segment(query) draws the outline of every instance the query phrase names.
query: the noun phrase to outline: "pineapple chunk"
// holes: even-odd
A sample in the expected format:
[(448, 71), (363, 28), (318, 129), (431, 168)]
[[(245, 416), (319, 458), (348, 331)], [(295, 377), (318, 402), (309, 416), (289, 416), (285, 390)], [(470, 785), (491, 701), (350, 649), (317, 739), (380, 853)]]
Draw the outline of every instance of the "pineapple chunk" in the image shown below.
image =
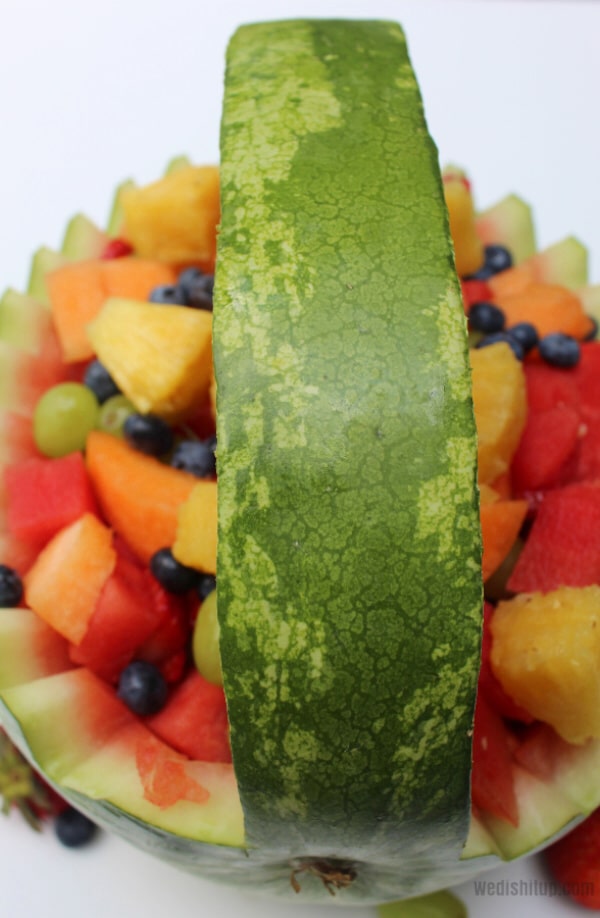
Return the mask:
[(106, 300), (100, 312), (88, 328), (89, 340), (100, 361), (104, 364), (122, 391), (142, 413), (152, 412), (170, 421), (180, 420), (196, 404), (207, 396), (212, 378), (212, 316), (210, 312), (174, 305), (164, 305), (114, 297)]
[(547, 593), (522, 594), (499, 604), (492, 618), (491, 626), (492, 638), (491, 665), (504, 690), (520, 705), (536, 718), (551, 725), (562, 738), (573, 744), (581, 744), (591, 738), (600, 738), (600, 586), (593, 585), (585, 587), (562, 587)]
[(174, 557), (181, 563), (210, 574), (216, 574), (217, 530), (217, 482), (212, 480), (200, 480), (194, 487), (188, 499), (181, 505), (178, 516), (178, 524), (176, 537), (172, 550)]
[(443, 185), (446, 204), (448, 211), (450, 229), (454, 247), (457, 272), (461, 276), (467, 276), (481, 268), (484, 262), (484, 247), (476, 231), (476, 218), (473, 200), (469, 187), (461, 170), (449, 168), (444, 171), (444, 181)]
[(507, 471), (520, 439), (526, 420), (527, 409), (525, 377), (522, 364), (515, 356), (508, 344), (501, 342), (486, 347), (470, 351), (473, 402), (478, 436), (478, 483), (492, 484)]
[(216, 254), (216, 231), (220, 216), (219, 183), (219, 171), (217, 166), (187, 166), (170, 172), (158, 181), (140, 188), (132, 187), (123, 190), (121, 197), (124, 224), (122, 233), (133, 246), (137, 254), (169, 263), (198, 263), (209, 269), (213, 268)]

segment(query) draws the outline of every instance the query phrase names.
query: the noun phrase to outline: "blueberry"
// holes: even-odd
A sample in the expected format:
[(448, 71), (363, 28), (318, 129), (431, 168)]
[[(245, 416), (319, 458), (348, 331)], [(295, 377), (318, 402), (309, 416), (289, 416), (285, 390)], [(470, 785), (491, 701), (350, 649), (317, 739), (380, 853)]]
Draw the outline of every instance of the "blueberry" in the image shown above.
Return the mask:
[(173, 433), (168, 423), (158, 416), (150, 413), (146, 414), (139, 414), (133, 413), (126, 418), (123, 428), (124, 436), (128, 443), (136, 449), (146, 454), (158, 457), (163, 455), (171, 450), (173, 443)]
[(178, 282), (184, 293), (186, 304), (191, 307), (211, 311), (213, 306), (214, 275), (206, 274), (197, 268), (187, 268), (179, 276)]
[(120, 674), (117, 695), (130, 710), (141, 716), (147, 716), (158, 712), (167, 703), (168, 689), (166, 681), (158, 668), (149, 662), (140, 660), (130, 663)]
[(56, 816), (54, 823), (54, 830), (58, 839), (64, 846), (72, 848), (80, 847), (88, 843), (93, 839), (97, 832), (97, 827), (95, 823), (86, 816), (73, 807), (67, 807)]
[(175, 447), (171, 459), (171, 466), (186, 471), (200, 478), (213, 477), (216, 473), (216, 439), (212, 437), (206, 440), (186, 440), (181, 442)]
[(99, 360), (93, 360), (88, 365), (85, 371), (83, 382), (96, 396), (99, 403), (102, 404), (110, 398), (120, 394), (120, 390), (107, 369)]
[(539, 352), (541, 357), (548, 363), (555, 366), (567, 368), (575, 365), (579, 362), (581, 351), (578, 341), (569, 335), (559, 332), (548, 334), (541, 339), (539, 343)]
[(486, 280), (496, 274), (512, 266), (513, 261), (512, 256), (508, 249), (504, 246), (495, 244), (484, 246), (484, 264), (475, 272), (469, 276), (469, 279)]
[(507, 343), (511, 348), (517, 359), (521, 360), (524, 358), (525, 354), (523, 347), (517, 339), (512, 337), (509, 331), (502, 331), (487, 335), (481, 339), (476, 345), (477, 348), (488, 346), (496, 343), (503, 342)]
[(201, 601), (204, 601), (208, 595), (216, 589), (216, 576), (209, 574), (201, 574), (197, 587), (197, 593)]
[(539, 336), (536, 328), (530, 323), (526, 322), (522, 322), (514, 325), (507, 330), (511, 337), (518, 341), (521, 345), (526, 353), (534, 348), (539, 343)]
[(153, 303), (168, 305), (185, 305), (185, 295), (182, 289), (179, 285), (159, 285), (152, 290), (149, 296), (149, 301)]
[(7, 608), (18, 606), (23, 596), (23, 585), (19, 574), (12, 568), (4, 564), (0, 564), (0, 607)]
[(150, 560), (150, 569), (153, 575), (168, 592), (179, 594), (185, 593), (196, 586), (200, 576), (197, 570), (182, 564), (175, 558), (169, 548), (164, 548), (157, 551)]
[(472, 304), (468, 314), (469, 325), (473, 330), (480, 331), (486, 334), (502, 331), (505, 325), (505, 316), (503, 311), (493, 303), (483, 301)]
[(178, 284), (186, 294), (190, 285), (199, 278), (205, 276), (203, 271), (197, 267), (188, 267), (181, 271), (178, 277)]

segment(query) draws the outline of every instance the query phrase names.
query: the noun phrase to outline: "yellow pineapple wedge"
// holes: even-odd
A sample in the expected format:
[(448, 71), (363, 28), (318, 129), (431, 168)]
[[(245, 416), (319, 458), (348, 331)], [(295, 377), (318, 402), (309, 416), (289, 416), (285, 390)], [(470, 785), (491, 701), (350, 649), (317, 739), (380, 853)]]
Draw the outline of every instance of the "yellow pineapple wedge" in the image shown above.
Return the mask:
[(449, 217), (450, 229), (454, 247), (457, 272), (462, 277), (473, 273), (483, 266), (484, 260), (484, 246), (477, 233), (476, 226), (476, 217), (472, 195), (464, 171), (452, 166), (448, 166), (444, 169), (443, 178), (444, 194)]
[(504, 341), (478, 349), (471, 349), (470, 354), (472, 374), (472, 390), (478, 438), (478, 482), (491, 485), (507, 471), (520, 439), (526, 420), (527, 409), (525, 377), (522, 364), (515, 356), (509, 345)]
[(164, 305), (114, 297), (106, 300), (100, 312), (88, 328), (89, 340), (100, 361), (104, 364), (122, 391), (141, 413), (154, 413), (170, 421), (177, 421), (208, 395), (212, 377), (212, 314), (208, 311), (173, 305)]
[(194, 487), (188, 498), (182, 505), (179, 511), (176, 538), (172, 549), (174, 557), (182, 564), (210, 574), (216, 574), (217, 528), (217, 483), (212, 480), (200, 480)]
[(124, 189), (121, 195), (123, 222), (121, 233), (133, 246), (138, 255), (175, 264), (197, 263), (208, 270), (213, 270), (216, 253), (216, 230), (220, 217), (219, 170), (217, 166), (184, 166), (173, 170), (159, 180), (143, 187), (131, 187)]
[(504, 690), (520, 705), (536, 718), (551, 725), (561, 737), (570, 743), (581, 744), (592, 737), (600, 739), (600, 586), (594, 585), (586, 587), (562, 587), (547, 593), (522, 594), (498, 604), (491, 623), (492, 639), (491, 665)]

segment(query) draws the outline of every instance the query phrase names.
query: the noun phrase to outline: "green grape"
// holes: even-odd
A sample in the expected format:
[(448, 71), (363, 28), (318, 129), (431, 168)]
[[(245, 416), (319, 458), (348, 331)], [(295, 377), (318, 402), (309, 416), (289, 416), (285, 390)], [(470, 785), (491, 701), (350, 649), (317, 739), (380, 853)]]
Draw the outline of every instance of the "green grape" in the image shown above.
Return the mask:
[(193, 657), (197, 669), (206, 680), (217, 685), (223, 685), (219, 644), (219, 625), (217, 615), (217, 593), (214, 589), (202, 603), (195, 623), (192, 646)]
[(118, 437), (123, 437), (123, 430), (126, 419), (133, 413), (137, 411), (134, 405), (126, 396), (119, 394), (109, 398), (101, 405), (97, 421), (97, 428)]
[(57, 458), (85, 448), (87, 435), (96, 425), (99, 409), (99, 404), (93, 392), (83, 384), (72, 382), (64, 382), (51, 387), (41, 397), (35, 407), (33, 419), (33, 429), (36, 446), (42, 454), (52, 458)]
[(467, 918), (467, 910), (463, 902), (450, 891), (445, 890), (402, 901), (392, 902), (378, 906), (377, 911), (378, 918)]

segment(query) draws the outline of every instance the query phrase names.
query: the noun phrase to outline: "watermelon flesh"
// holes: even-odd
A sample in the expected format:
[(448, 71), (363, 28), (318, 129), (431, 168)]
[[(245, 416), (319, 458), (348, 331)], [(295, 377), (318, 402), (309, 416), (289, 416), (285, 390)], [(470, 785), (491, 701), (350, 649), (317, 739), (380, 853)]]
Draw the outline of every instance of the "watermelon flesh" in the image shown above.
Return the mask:
[[(249, 406), (241, 432), (222, 412), (219, 433), (224, 473), (223, 543), (236, 546), (235, 566), (243, 558), (246, 571), (223, 579), (223, 653), (229, 675), (228, 699), (234, 722), (232, 767), (224, 695), (203, 686), (188, 699), (182, 687), (199, 681), (185, 655), (193, 616), (182, 604), (155, 596), (141, 572), (143, 562), (130, 544), (116, 544), (117, 565), (104, 584), (84, 637), (70, 644), (26, 609), (0, 611), (0, 694), (3, 724), (26, 754), (73, 801), (96, 820), (182, 867), (284, 896), (300, 888), (304, 901), (327, 901), (333, 889), (339, 902), (382, 901), (444, 886), (545, 844), (555, 833), (599, 803), (600, 744), (593, 740), (583, 749), (566, 748), (506, 696), (486, 664), (486, 631), (475, 721), (473, 812), (469, 806), (473, 701), (479, 667), (480, 575), (472, 563), (458, 586), (471, 597), (454, 668), (437, 632), (418, 649), (402, 635), (393, 652), (404, 692), (409, 667), (433, 667), (434, 678), (406, 701), (408, 730), (393, 753), (405, 779), (400, 809), (390, 793), (390, 763), (379, 784), (363, 791), (367, 747), (372, 750), (374, 773), (397, 726), (383, 703), (376, 712), (354, 700), (356, 671), (373, 680), (389, 653), (380, 642), (363, 645), (373, 601), (389, 603), (375, 581), (387, 578), (392, 529), (382, 541), (375, 511), (391, 489), (410, 507), (401, 481), (383, 476), (383, 489), (375, 488), (373, 467), (356, 515), (373, 519), (371, 549), (381, 560), (375, 580), (358, 558), (364, 582), (349, 586), (330, 563), (327, 575), (353, 597), (354, 625), (347, 634), (337, 625), (326, 632), (327, 618), (322, 609), (323, 568), (302, 557), (300, 549), (334, 557), (336, 546), (313, 538), (308, 521), (283, 562), (296, 572), (284, 615), (262, 606), (275, 580), (267, 563), (271, 532), (295, 534), (281, 508), (311, 423), (317, 363), (301, 374), (300, 360), (283, 347), (264, 376), (285, 365), (290, 373), (271, 433), (286, 459), (282, 483), (270, 480), (279, 497), (270, 504), (265, 482), (245, 477), (247, 431), (259, 429), (266, 385), (261, 364), (268, 332), (260, 315), (250, 314), (254, 367), (236, 335), (226, 336), (217, 363), (222, 394), (232, 387), (242, 359), (260, 382), (238, 402)], [(579, 366), (568, 374), (530, 361), (526, 366), (529, 417), (505, 496), (526, 496), (531, 502), (533, 523), (508, 585), (515, 589), (549, 589), (555, 581), (591, 582), (599, 567), (596, 469), (600, 346), (590, 341)], [(112, 685), (132, 655), (154, 660), (173, 674), (175, 704), (143, 724), (116, 699)], [(51, 333), (31, 349), (48, 348), (46, 358), (37, 365), (7, 342), (10, 373), (6, 376), (7, 409), (26, 419), (39, 392), (66, 373)], [(374, 436), (376, 467), (382, 474), (404, 442), (384, 409), (389, 390), (372, 385), (362, 419), (354, 414), (343, 389), (323, 389), (326, 409), (357, 425), (350, 439), (360, 444), (384, 405)], [(424, 567), (457, 551), (438, 536), (439, 512), (452, 483), (448, 469), (465, 455), (453, 440), (452, 451), (440, 446), (441, 468), (426, 467), (419, 501)], [(236, 252), (239, 218), (224, 227), (222, 290), (228, 290), (216, 312), (217, 323), (243, 298), (248, 251)], [(13, 498), (13, 521), (4, 560), (17, 552), (19, 539), (36, 543), (20, 563), (26, 571), (50, 532), (47, 521), (31, 523), (32, 495), (20, 507)], [(310, 459), (311, 521), (337, 514), (331, 497), (312, 470), (322, 463), (329, 476), (339, 474), (327, 453)], [(317, 675), (326, 678), (323, 660), (338, 641), (338, 710), (326, 710), (315, 690)], [(445, 271), (442, 279), (453, 287), (439, 318), (439, 347), (448, 335), (462, 339), (458, 282)], [(430, 691), (438, 703), (455, 684), (452, 706), (462, 710), (453, 735), (433, 727)], [(314, 590), (295, 633), (285, 628), (299, 582)], [(17, 478), (9, 488), (16, 496), (28, 449), (20, 432), (6, 447)], [(357, 316), (364, 336), (382, 335), (391, 355), (390, 322), (382, 312), (368, 328), (363, 302)], [(428, 439), (437, 421), (426, 413), (444, 387), (433, 374), (422, 409), (410, 416), (413, 427), (422, 413)], [(225, 176), (225, 195), (235, 210), (244, 193), (237, 166)], [(310, 30), (293, 24), (295, 53), (313, 55), (320, 41), (327, 45), (329, 24), (316, 44), (301, 45)], [(464, 405), (464, 352), (449, 369), (457, 402)], [(477, 552), (475, 504), (464, 502), (471, 530), (463, 546), (470, 561)], [(320, 132), (340, 130), (333, 98), (318, 116)], [(414, 397), (433, 366), (425, 361), (404, 380)], [(565, 277), (573, 287), (582, 272), (573, 247), (564, 255)], [(210, 404), (203, 400), (192, 420), (202, 432), (214, 430)], [(306, 728), (290, 729), (299, 698), (314, 710)], [(339, 365), (352, 344), (332, 323), (325, 363), (332, 364), (331, 341), (340, 336)], [(536, 273), (562, 279), (551, 253), (534, 262)], [(337, 267), (351, 307), (356, 281), (346, 262)], [(402, 40), (378, 26), (369, 55), (390, 39), (395, 54)], [(438, 612), (450, 637), (452, 607), (466, 609), (447, 596)], [(523, 263), (531, 258), (522, 208), (517, 209)], [(276, 666), (261, 663), (266, 644), (285, 649)], [(290, 294), (290, 277), (280, 276), (266, 295)], [(305, 182), (300, 170), (287, 190), (295, 200)], [(454, 782), (448, 780), (449, 743), (456, 763)], [(315, 641), (307, 669), (307, 621)], [(256, 234), (255, 245), (268, 251), (273, 241)], [(470, 430), (467, 410), (455, 435)], [(260, 742), (248, 744), (248, 718)], [(301, 335), (317, 333), (312, 315)], [(466, 479), (471, 489), (474, 469), (468, 458)], [(369, 365), (364, 354), (359, 368), (367, 380)], [(316, 767), (328, 781), (315, 788)], [(285, 36), (286, 26), (277, 26), (272, 40)], [(341, 746), (338, 755), (330, 737), (337, 732)], [(502, 226), (508, 242), (512, 224), (508, 218)], [(539, 765), (546, 755), (553, 761), (550, 771)], [(355, 813), (348, 820), (348, 786)], [(418, 576), (409, 602), (418, 602)], [(328, 750), (321, 764), (313, 748)], [(207, 744), (194, 742), (207, 729)], [(398, 664), (406, 644), (410, 658)], [(386, 641), (395, 627), (390, 614)], [(427, 491), (427, 475), (438, 483)], [(230, 148), (225, 161), (237, 162)], [(273, 708), (274, 684), (280, 697)]]

